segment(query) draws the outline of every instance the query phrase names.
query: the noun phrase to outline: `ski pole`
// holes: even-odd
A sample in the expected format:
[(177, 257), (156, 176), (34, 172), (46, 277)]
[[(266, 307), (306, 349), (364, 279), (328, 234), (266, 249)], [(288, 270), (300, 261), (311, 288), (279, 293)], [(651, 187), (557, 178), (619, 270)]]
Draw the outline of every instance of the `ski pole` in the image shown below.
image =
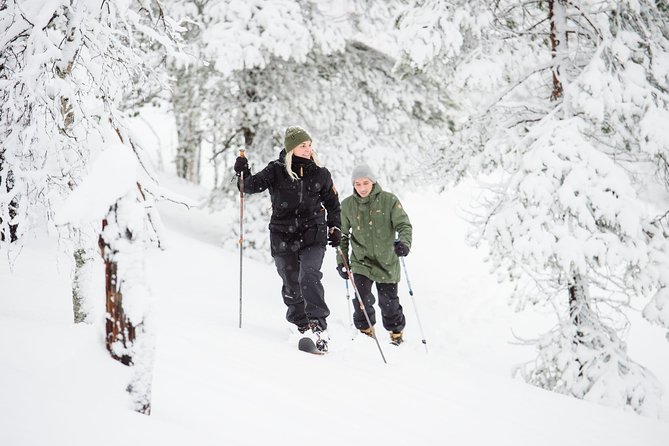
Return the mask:
[(427, 344), (423, 330), (422, 325), (420, 320), (415, 298), (413, 292), (404, 257), (400, 257), (409, 291), (416, 315), (417, 320), (419, 328), (422, 338), (422, 342), (425, 346), (426, 352), (428, 351)]
[(344, 266), (348, 272), (349, 279), (353, 288), (354, 294), (358, 300), (361, 309), (365, 317), (369, 327), (372, 329), (372, 336), (376, 343), (383, 360), (383, 362), (387, 364), (387, 362), (382, 350), (381, 347), (370, 320), (361, 296), (355, 284), (354, 278), (347, 261), (340, 247), (336, 247), (344, 263)]
[[(239, 328), (242, 328), (242, 322), (243, 282), (243, 231), (244, 209), (244, 173), (243, 170), (240, 174), (239, 188), (240, 190), (240, 212), (239, 223), (240, 227), (239, 250)], [(239, 157), (244, 157), (245, 153), (244, 149), (240, 149)]]

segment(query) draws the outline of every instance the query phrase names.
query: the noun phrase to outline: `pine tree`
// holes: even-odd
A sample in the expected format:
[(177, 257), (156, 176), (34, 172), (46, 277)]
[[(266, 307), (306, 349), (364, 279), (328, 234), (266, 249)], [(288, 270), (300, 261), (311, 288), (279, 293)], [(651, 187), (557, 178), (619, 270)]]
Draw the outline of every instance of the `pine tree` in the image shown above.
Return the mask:
[[(647, 308), (647, 316), (663, 320), (656, 309), (663, 308), (669, 262), (667, 255), (667, 197), (666, 164), (668, 135), (661, 122), (667, 122), (669, 41), (664, 24), (668, 13), (654, 1), (628, 2), (571, 2), (552, 0), (538, 3), (476, 2), (460, 9), (441, 6), (436, 2), (419, 2), (443, 13), (425, 33), (441, 36), (446, 43), (422, 59), (411, 53), (415, 48), (407, 43), (404, 53), (406, 65), (437, 70), (453, 79), (450, 95), (464, 104), (468, 117), (457, 133), (457, 142), (444, 149), (439, 165), (457, 179), (469, 175), (489, 175), (495, 183), (476, 225), (474, 242), (485, 241), (490, 249), (490, 259), (501, 274), (516, 282), (514, 297), (519, 306), (550, 304), (557, 310), (558, 327), (539, 341), (539, 358), (521, 370), (528, 381), (545, 388), (645, 414), (658, 415), (660, 388), (653, 375), (630, 359), (622, 339), (623, 327), (609, 319), (634, 298), (653, 296), (661, 304)], [(409, 16), (399, 29), (407, 33), (418, 23)], [(445, 37), (448, 21), (460, 26)]]

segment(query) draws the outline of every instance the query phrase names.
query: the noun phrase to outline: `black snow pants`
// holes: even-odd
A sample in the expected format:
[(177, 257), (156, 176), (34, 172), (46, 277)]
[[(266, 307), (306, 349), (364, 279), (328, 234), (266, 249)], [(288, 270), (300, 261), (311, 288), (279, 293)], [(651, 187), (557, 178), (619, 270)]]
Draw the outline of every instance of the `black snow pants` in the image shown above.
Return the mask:
[(306, 325), (309, 321), (317, 321), (322, 329), (327, 329), (326, 318), (330, 313), (324, 299), (324, 289), (321, 282), (322, 277), (321, 268), (325, 252), (325, 246), (316, 244), (304, 247), (294, 251), (288, 250), (275, 254), (273, 258), (278, 272), (283, 281), (282, 292), (283, 300), (287, 307), (286, 319), (299, 327)]
[[(376, 286), (379, 298), (379, 305), (382, 316), (383, 325), (386, 330), (391, 331), (399, 332), (403, 330), (406, 322), (402, 307), (399, 301), (397, 283), (378, 283), (377, 281)], [(354, 273), (355, 284), (359, 293), (363, 300), (369, 318), (372, 325), (376, 324), (376, 318), (374, 306), (375, 297), (371, 292), (373, 281), (364, 275)], [(355, 327), (359, 329), (364, 329), (369, 327), (364, 314), (360, 308), (358, 298), (353, 300), (354, 313), (353, 317)]]

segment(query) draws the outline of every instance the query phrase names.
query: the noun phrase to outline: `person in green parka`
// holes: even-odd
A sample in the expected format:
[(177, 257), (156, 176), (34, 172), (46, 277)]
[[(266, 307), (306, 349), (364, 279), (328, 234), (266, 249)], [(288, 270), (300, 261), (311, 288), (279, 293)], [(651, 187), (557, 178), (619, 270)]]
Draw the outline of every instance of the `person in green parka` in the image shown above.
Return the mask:
[(399, 345), (403, 340), (403, 332), (406, 322), (398, 295), (398, 283), (400, 279), (400, 264), (399, 257), (409, 255), (412, 239), (412, 225), (397, 196), (382, 189), (369, 166), (364, 163), (355, 167), (352, 173), (354, 193), (341, 202), (341, 228), (342, 234), (341, 251), (345, 256), (349, 256), (349, 244), (351, 248), (350, 259), (343, 260), (340, 253), (337, 258), (339, 276), (349, 280), (349, 273), (344, 265), (349, 265), (352, 271), (354, 282), (367, 311), (372, 327), (369, 326), (356, 298), (353, 302), (354, 308), (354, 326), (365, 334), (371, 337), (376, 320), (374, 306), (375, 298), (372, 292), (372, 284), (376, 283), (383, 325), (385, 329), (389, 331), (392, 343)]

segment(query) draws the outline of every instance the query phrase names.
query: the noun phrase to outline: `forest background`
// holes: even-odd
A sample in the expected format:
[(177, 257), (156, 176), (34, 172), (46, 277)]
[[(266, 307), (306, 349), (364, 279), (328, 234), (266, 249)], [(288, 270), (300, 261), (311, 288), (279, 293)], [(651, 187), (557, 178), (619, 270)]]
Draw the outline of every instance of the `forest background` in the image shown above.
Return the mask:
[[(242, 148), (256, 171), (279, 154), (284, 127), (297, 124), (307, 128), (338, 184), (346, 184), (353, 165), (365, 161), (379, 174), (379, 181), (395, 191), (446, 191), (458, 184), (476, 184), (477, 195), (467, 204), (468, 242), (484, 251), (513, 309), (551, 311), (553, 324), (529, 342), (535, 349), (535, 358), (515, 369), (517, 377), (544, 389), (657, 418), (662, 416), (662, 384), (652, 371), (629, 355), (626, 342), (632, 323), (659, 326), (669, 341), (669, 72), (669, 5), (661, 0), (589, 1), (398, 1), (235, 0), (118, 2), (7, 0), (0, 2), (0, 251), (8, 269), (19, 260), (25, 244), (46, 230), (70, 260), (73, 320), (100, 328), (109, 355), (132, 370), (127, 387), (135, 411), (150, 414), (155, 335), (149, 322), (154, 311), (145, 268), (151, 247), (164, 247), (165, 232), (156, 202), (166, 201), (215, 212), (225, 230), (220, 241), (225, 250), (237, 250), (239, 201), (230, 166)], [(267, 197), (251, 197), (246, 204), (245, 252), (250, 258), (267, 261)], [(195, 202), (160, 184), (164, 172), (208, 189), (206, 199)], [(106, 300), (103, 319), (96, 317), (94, 301)], [(104, 273), (104, 297), (91, 282)], [(158, 142), (172, 140), (173, 147), (160, 147)], [(445, 251), (436, 234), (435, 249)]]

